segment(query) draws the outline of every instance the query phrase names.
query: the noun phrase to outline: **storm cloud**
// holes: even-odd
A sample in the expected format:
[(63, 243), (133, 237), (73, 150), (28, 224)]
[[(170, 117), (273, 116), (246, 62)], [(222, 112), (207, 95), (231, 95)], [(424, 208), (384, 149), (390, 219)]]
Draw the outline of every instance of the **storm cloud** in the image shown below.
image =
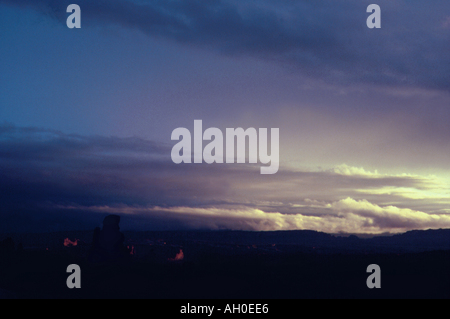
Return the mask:
[[(349, 0), (341, 1), (252, 1), (216, 0), (212, 1), (194, 0), (155, 1), (105, 0), (94, 1), (80, 0), (76, 3), (82, 8), (82, 28), (106, 25), (116, 25), (139, 30), (152, 37), (171, 40), (184, 44), (198, 46), (228, 55), (247, 55), (282, 64), (309, 77), (340, 85), (353, 85), (360, 83), (384, 86), (410, 87), (450, 91), (450, 33), (449, 20), (450, 4), (446, 1), (423, 2), (398, 0), (377, 2), (382, 11), (382, 29), (369, 29), (366, 25), (368, 1)], [(65, 24), (67, 16), (66, 9), (71, 2), (67, 0), (58, 1), (48, 0), (0, 0), (0, 4), (30, 8), (47, 15)]]
[[(2, 219), (8, 222), (8, 230), (28, 231), (38, 224), (41, 230), (89, 228), (104, 215), (112, 213), (125, 215), (129, 228), (160, 229), (218, 229), (266, 230), (310, 229), (328, 232), (376, 233), (399, 232), (413, 229), (450, 228), (450, 217), (447, 213), (449, 186), (432, 177), (409, 175), (385, 175), (345, 165), (339, 165), (328, 171), (299, 171), (283, 168), (274, 176), (260, 176), (258, 165), (242, 164), (174, 164), (170, 158), (170, 145), (134, 138), (84, 136), (34, 128), (21, 128), (4, 124), (0, 129), (0, 199)], [(406, 189), (422, 195), (415, 199), (404, 195)], [(439, 201), (434, 197), (431, 202), (427, 196), (430, 192), (440, 194)], [(379, 192), (389, 186), (392, 192)]]

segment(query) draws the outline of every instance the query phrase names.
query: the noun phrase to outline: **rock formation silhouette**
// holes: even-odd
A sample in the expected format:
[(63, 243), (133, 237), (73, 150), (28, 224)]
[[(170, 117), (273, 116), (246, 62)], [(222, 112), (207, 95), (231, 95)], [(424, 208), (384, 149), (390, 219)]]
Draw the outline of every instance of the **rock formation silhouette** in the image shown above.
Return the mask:
[(129, 256), (129, 252), (123, 244), (124, 242), (124, 234), (120, 232), (119, 222), (120, 224), (120, 216), (116, 215), (107, 215), (103, 221), (103, 226), (102, 230), (98, 227), (94, 229), (93, 241), (91, 250), (89, 254), (89, 260), (92, 262), (105, 262), (122, 260)]

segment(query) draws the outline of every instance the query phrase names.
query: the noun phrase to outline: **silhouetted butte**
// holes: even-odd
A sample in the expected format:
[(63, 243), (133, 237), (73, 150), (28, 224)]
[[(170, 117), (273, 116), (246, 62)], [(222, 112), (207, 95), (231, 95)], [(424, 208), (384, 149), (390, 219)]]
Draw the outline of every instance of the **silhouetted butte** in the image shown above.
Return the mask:
[(93, 237), (92, 248), (89, 255), (89, 260), (92, 262), (98, 262), (117, 261), (129, 256), (129, 251), (124, 246), (124, 235), (120, 231), (119, 222), (120, 224), (120, 216), (116, 215), (109, 215), (104, 218), (102, 231), (99, 227), (95, 228)]

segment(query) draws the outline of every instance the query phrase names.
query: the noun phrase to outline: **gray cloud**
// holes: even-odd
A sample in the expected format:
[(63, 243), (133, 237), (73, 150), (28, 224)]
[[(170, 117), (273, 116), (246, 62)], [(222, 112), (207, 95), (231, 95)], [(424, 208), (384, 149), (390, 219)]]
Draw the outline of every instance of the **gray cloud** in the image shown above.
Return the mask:
[(0, 203), (4, 229), (28, 229), (38, 226), (41, 230), (81, 227), (88, 227), (98, 214), (116, 213), (131, 214), (134, 220), (151, 228), (223, 228), (264, 230), (287, 229), (312, 229), (326, 231), (338, 231), (367, 232), (395, 231), (428, 227), (449, 227), (445, 208), (448, 207), (450, 186), (434, 178), (411, 175), (384, 175), (345, 165), (340, 165), (329, 171), (296, 171), (282, 167), (277, 174), (269, 176), (259, 174), (259, 165), (241, 164), (193, 164), (175, 165), (170, 158), (171, 146), (135, 138), (124, 138), (70, 135), (55, 131), (32, 128), (20, 128), (4, 124), (0, 129)]
[[(366, 28), (366, 7), (372, 2), (355, 0), (335, 1), (329, 0), (317, 2), (309, 1), (279, 1), (187, 0), (161, 1), (102, 0), (94, 1), (80, 0), (76, 3), (82, 8), (83, 26), (102, 24), (114, 24), (139, 30), (151, 36), (166, 38), (182, 43), (196, 45), (234, 55), (250, 55), (279, 62), (312, 77), (343, 85), (362, 83), (386, 86), (405, 86), (429, 88), (450, 91), (450, 58), (448, 54), (450, 47), (450, 31), (448, 27), (450, 4), (446, 1), (420, 2), (380, 0), (377, 4), (382, 8), (382, 28), (374, 30)], [(36, 0), (0, 0), (0, 3), (38, 10), (64, 23), (67, 17), (66, 8), (70, 1)]]

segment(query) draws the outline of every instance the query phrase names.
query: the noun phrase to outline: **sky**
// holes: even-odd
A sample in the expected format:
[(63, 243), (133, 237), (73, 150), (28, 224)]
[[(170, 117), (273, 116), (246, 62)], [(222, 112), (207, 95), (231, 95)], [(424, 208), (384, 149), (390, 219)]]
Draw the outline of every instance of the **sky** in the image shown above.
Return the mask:
[[(121, 214), (121, 230), (231, 229), (260, 231), (308, 229), (332, 233), (398, 233), (416, 229), (450, 228), (450, 18), (450, 2), (442, 0), (424, 1), (376, 0), (381, 9), (381, 28), (368, 29), (366, 8), (374, 1), (356, 0), (289, 1), (281, 0), (94, 0), (0, 0), (0, 198), (1, 232), (39, 232), (90, 229), (99, 225), (106, 214)], [(171, 158), (173, 130), (182, 126), (194, 133), (194, 120), (202, 120), (203, 128), (279, 128), (279, 169), (276, 174), (260, 175), (261, 163), (227, 164), (175, 164)], [(81, 28), (68, 29), (66, 8), (73, 2), (81, 7)]]

